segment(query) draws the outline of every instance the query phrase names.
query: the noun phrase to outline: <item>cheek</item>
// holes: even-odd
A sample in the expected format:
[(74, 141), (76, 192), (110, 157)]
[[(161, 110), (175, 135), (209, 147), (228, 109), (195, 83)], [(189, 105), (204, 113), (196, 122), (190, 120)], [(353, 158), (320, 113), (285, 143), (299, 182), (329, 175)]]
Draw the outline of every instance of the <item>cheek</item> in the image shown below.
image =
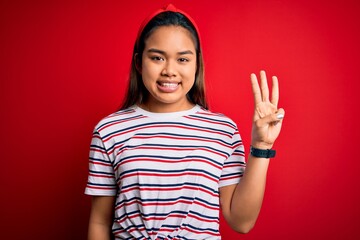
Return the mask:
[(182, 74), (188, 78), (192, 77), (195, 78), (196, 70), (197, 70), (196, 68), (196, 64), (192, 64), (187, 66), (186, 66), (182, 68)]
[(156, 67), (154, 66), (149, 65), (148, 63), (144, 62), (142, 68), (142, 75), (143, 81), (147, 81), (152, 79), (150, 78), (152, 78), (156, 75), (157, 71)]

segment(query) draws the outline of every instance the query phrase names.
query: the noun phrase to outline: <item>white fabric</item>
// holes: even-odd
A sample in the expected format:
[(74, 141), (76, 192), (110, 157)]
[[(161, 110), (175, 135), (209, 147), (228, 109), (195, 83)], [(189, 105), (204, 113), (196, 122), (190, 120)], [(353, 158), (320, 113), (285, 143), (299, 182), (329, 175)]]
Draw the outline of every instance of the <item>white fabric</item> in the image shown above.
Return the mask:
[(216, 114), (197, 106), (187, 111), (171, 113), (152, 113), (135, 106), (126, 110), (117, 112), (101, 120), (95, 128), (90, 150), (89, 178), (85, 193), (91, 195), (116, 196), (115, 215), (113, 230), (114, 235), (120, 239), (220, 239), (219, 226), (219, 187), (238, 183), (245, 168), (244, 148), (236, 125), (232, 120), (221, 114)]

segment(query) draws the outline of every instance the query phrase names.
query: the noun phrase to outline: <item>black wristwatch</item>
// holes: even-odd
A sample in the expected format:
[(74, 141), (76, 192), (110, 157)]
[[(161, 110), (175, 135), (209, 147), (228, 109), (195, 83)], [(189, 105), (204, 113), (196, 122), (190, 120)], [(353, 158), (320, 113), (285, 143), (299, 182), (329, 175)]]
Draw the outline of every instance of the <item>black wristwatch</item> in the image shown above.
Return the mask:
[(250, 154), (255, 157), (262, 158), (271, 158), (275, 157), (276, 153), (276, 151), (271, 149), (265, 149), (267, 150), (255, 148), (251, 146), (250, 147)]

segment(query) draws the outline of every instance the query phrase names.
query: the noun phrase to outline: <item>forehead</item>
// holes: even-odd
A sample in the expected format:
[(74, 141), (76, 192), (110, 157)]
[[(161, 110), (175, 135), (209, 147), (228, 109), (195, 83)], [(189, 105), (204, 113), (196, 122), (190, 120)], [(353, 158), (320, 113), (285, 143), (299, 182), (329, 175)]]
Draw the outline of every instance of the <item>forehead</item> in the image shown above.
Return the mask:
[(183, 27), (170, 25), (172, 26), (162, 26), (155, 29), (149, 36), (145, 41), (145, 49), (150, 48), (165, 48), (169, 50), (177, 50), (181, 49), (182, 50), (187, 49), (195, 51), (195, 42), (193, 37), (191, 33)]

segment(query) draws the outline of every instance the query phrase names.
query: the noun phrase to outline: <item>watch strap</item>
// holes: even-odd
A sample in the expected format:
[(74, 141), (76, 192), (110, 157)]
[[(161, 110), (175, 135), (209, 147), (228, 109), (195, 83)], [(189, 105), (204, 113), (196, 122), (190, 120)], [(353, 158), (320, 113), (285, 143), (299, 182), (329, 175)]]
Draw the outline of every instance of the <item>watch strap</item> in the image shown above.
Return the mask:
[(276, 153), (276, 151), (271, 149), (262, 149), (254, 148), (252, 145), (250, 148), (250, 154), (255, 157), (262, 158), (271, 158), (275, 157)]

